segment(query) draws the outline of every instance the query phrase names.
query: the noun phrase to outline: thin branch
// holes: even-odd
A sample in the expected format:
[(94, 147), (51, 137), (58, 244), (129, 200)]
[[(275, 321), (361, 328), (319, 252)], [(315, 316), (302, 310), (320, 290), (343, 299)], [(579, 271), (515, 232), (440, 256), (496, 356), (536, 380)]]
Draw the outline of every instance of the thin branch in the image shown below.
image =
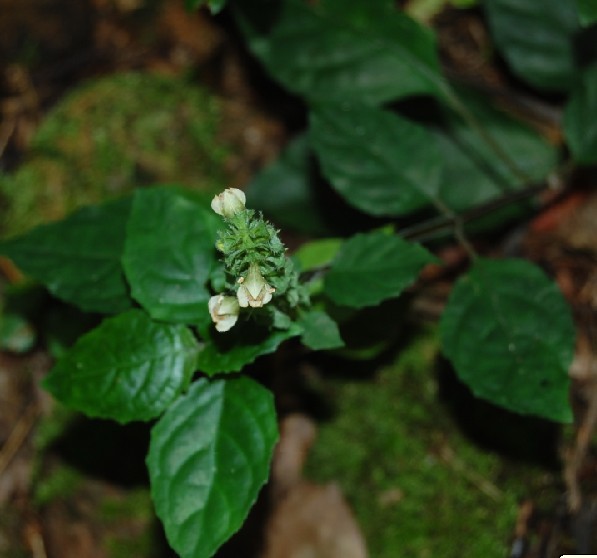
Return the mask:
[(530, 177), (524, 172), (520, 168), (502, 148), (480, 122), (477, 118), (466, 106), (452, 90), (445, 91), (447, 100), (451, 106), (489, 148), (493, 150), (496, 156), (505, 164), (512, 174), (524, 183), (530, 182)]
[(25, 441), (36, 421), (38, 413), (38, 408), (36, 402), (31, 402), (20, 417), (0, 451), (0, 475), (4, 472)]
[[(531, 198), (546, 189), (545, 182), (540, 183), (534, 183), (522, 189), (508, 193), (484, 203), (458, 214), (458, 219), (464, 224), (483, 217), (511, 204)], [(418, 224), (398, 230), (398, 234), (407, 239), (420, 241), (428, 239), (445, 230), (448, 230), (454, 227), (453, 217), (447, 215), (442, 212), (441, 216), (430, 219)]]

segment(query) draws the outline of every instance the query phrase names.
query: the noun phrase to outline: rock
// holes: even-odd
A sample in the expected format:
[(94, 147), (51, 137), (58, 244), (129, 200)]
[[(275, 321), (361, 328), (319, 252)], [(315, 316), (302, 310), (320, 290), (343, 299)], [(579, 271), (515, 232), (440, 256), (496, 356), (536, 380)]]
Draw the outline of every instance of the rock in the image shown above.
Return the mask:
[(309, 450), (315, 439), (316, 432), (315, 425), (304, 415), (290, 415), (281, 423), (281, 438), (274, 457), (271, 493), (273, 501), (273, 511), (268, 522), (265, 540), (265, 549), (261, 558), (366, 558), (368, 554), (363, 537), (350, 509), (337, 484), (317, 485), (301, 478), (302, 469)]

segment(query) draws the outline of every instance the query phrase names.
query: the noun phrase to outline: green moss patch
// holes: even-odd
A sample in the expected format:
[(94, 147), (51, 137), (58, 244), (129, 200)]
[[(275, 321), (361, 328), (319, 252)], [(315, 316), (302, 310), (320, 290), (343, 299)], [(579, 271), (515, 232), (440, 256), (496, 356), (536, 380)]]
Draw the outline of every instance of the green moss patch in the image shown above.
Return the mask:
[(319, 482), (336, 481), (341, 485), (353, 507), (367, 539), (371, 556), (382, 558), (405, 556), (416, 558), (477, 556), (501, 558), (505, 556), (514, 525), (519, 501), (530, 494), (531, 487), (554, 481), (550, 472), (539, 466), (505, 458), (493, 451), (480, 449), (461, 433), (445, 405), (439, 402), (435, 369), (438, 347), (435, 333), (420, 334), (398, 357), (395, 363), (382, 369), (373, 380), (359, 381), (338, 378), (324, 380), (335, 409), (333, 420), (321, 425), (320, 434), (307, 464), (307, 476)]
[(228, 152), (217, 132), (222, 110), (219, 101), (205, 90), (181, 79), (140, 73), (115, 75), (91, 81), (73, 91), (51, 110), (35, 135), (27, 161), (13, 174), (0, 175), (0, 195), (3, 199), (0, 211), (1, 232), (6, 235), (21, 232), (39, 223), (60, 218), (79, 206), (98, 202), (121, 195), (136, 187), (159, 183), (175, 183), (213, 194), (227, 185), (224, 163)]

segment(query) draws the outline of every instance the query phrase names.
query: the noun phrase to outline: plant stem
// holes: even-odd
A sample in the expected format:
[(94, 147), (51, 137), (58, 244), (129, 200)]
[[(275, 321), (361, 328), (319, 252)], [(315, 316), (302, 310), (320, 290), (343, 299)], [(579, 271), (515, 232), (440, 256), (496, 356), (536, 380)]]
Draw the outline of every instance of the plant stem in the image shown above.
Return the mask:
[[(469, 222), (483, 217), (508, 205), (528, 199), (546, 189), (545, 182), (531, 184), (524, 189), (508, 192), (502, 196), (467, 210), (456, 216), (462, 226)], [(432, 237), (443, 230), (454, 227), (454, 212), (450, 215), (436, 206), (441, 215), (404, 229), (397, 231), (400, 236), (407, 239), (421, 241)], [(553, 175), (557, 178), (557, 182), (565, 184), (567, 175), (572, 168), (569, 162), (562, 165)], [(555, 189), (564, 192), (564, 187)]]
[(469, 125), (486, 145), (493, 150), (495, 154), (506, 166), (512, 174), (524, 183), (530, 182), (530, 177), (523, 171), (520, 168), (487, 131), (477, 118), (451, 89), (447, 88), (444, 91), (447, 101), (454, 111), (458, 113), (465, 123)]
[(477, 259), (478, 255), (472, 244), (468, 238), (464, 230), (464, 223), (458, 214), (457, 214), (441, 201), (438, 199), (434, 199), (433, 204), (440, 213), (451, 223), (455, 237), (460, 244), (468, 254), (471, 260)]

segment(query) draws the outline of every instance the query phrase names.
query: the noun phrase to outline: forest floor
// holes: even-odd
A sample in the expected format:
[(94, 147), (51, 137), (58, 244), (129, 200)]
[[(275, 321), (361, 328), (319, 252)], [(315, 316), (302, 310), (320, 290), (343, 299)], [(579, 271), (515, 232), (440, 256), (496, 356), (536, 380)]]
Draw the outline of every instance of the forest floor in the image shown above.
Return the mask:
[[(578, 175), (561, 199), (550, 201), (546, 188), (544, 211), (498, 238), (482, 239), (488, 252), (529, 257), (553, 275), (573, 308), (578, 328), (577, 354), (570, 371), (575, 424), (565, 427), (515, 416), (476, 400), (460, 385), (439, 355), (435, 324), (453, 281), (450, 273), (417, 290), (408, 323), (396, 333), (397, 344), (375, 361), (354, 362), (342, 357), (316, 358), (282, 352), (286, 372), (276, 388), (282, 419), (282, 438), (271, 481), (242, 532), (220, 551), (218, 558), (291, 558), (298, 555), (328, 558), (455, 557), (553, 558), (566, 553), (597, 553), (597, 357), (597, 199), (594, 176)], [(5, 236), (62, 216), (78, 206), (103, 200), (151, 182), (187, 184), (211, 195), (226, 186), (243, 186), (260, 169), (275, 158), (292, 134), (305, 124), (301, 110), (250, 62), (227, 18), (186, 12), (180, 0), (0, 0), (0, 232)], [(152, 511), (144, 461), (150, 427), (85, 419), (60, 407), (40, 387), (40, 381), (84, 318), (25, 282), (8, 261), (1, 261), (0, 388), (0, 558), (165, 558), (172, 555)], [(488, 36), (477, 10), (444, 9), (434, 20), (446, 69), (468, 84), (516, 97), (521, 94), (487, 52)], [(552, 142), (558, 142), (557, 108), (543, 104), (527, 116)], [(439, 255), (456, 268), (465, 255), (450, 245)], [(289, 235), (289, 246), (298, 245), (302, 238)], [(16, 310), (36, 319), (19, 321)]]

